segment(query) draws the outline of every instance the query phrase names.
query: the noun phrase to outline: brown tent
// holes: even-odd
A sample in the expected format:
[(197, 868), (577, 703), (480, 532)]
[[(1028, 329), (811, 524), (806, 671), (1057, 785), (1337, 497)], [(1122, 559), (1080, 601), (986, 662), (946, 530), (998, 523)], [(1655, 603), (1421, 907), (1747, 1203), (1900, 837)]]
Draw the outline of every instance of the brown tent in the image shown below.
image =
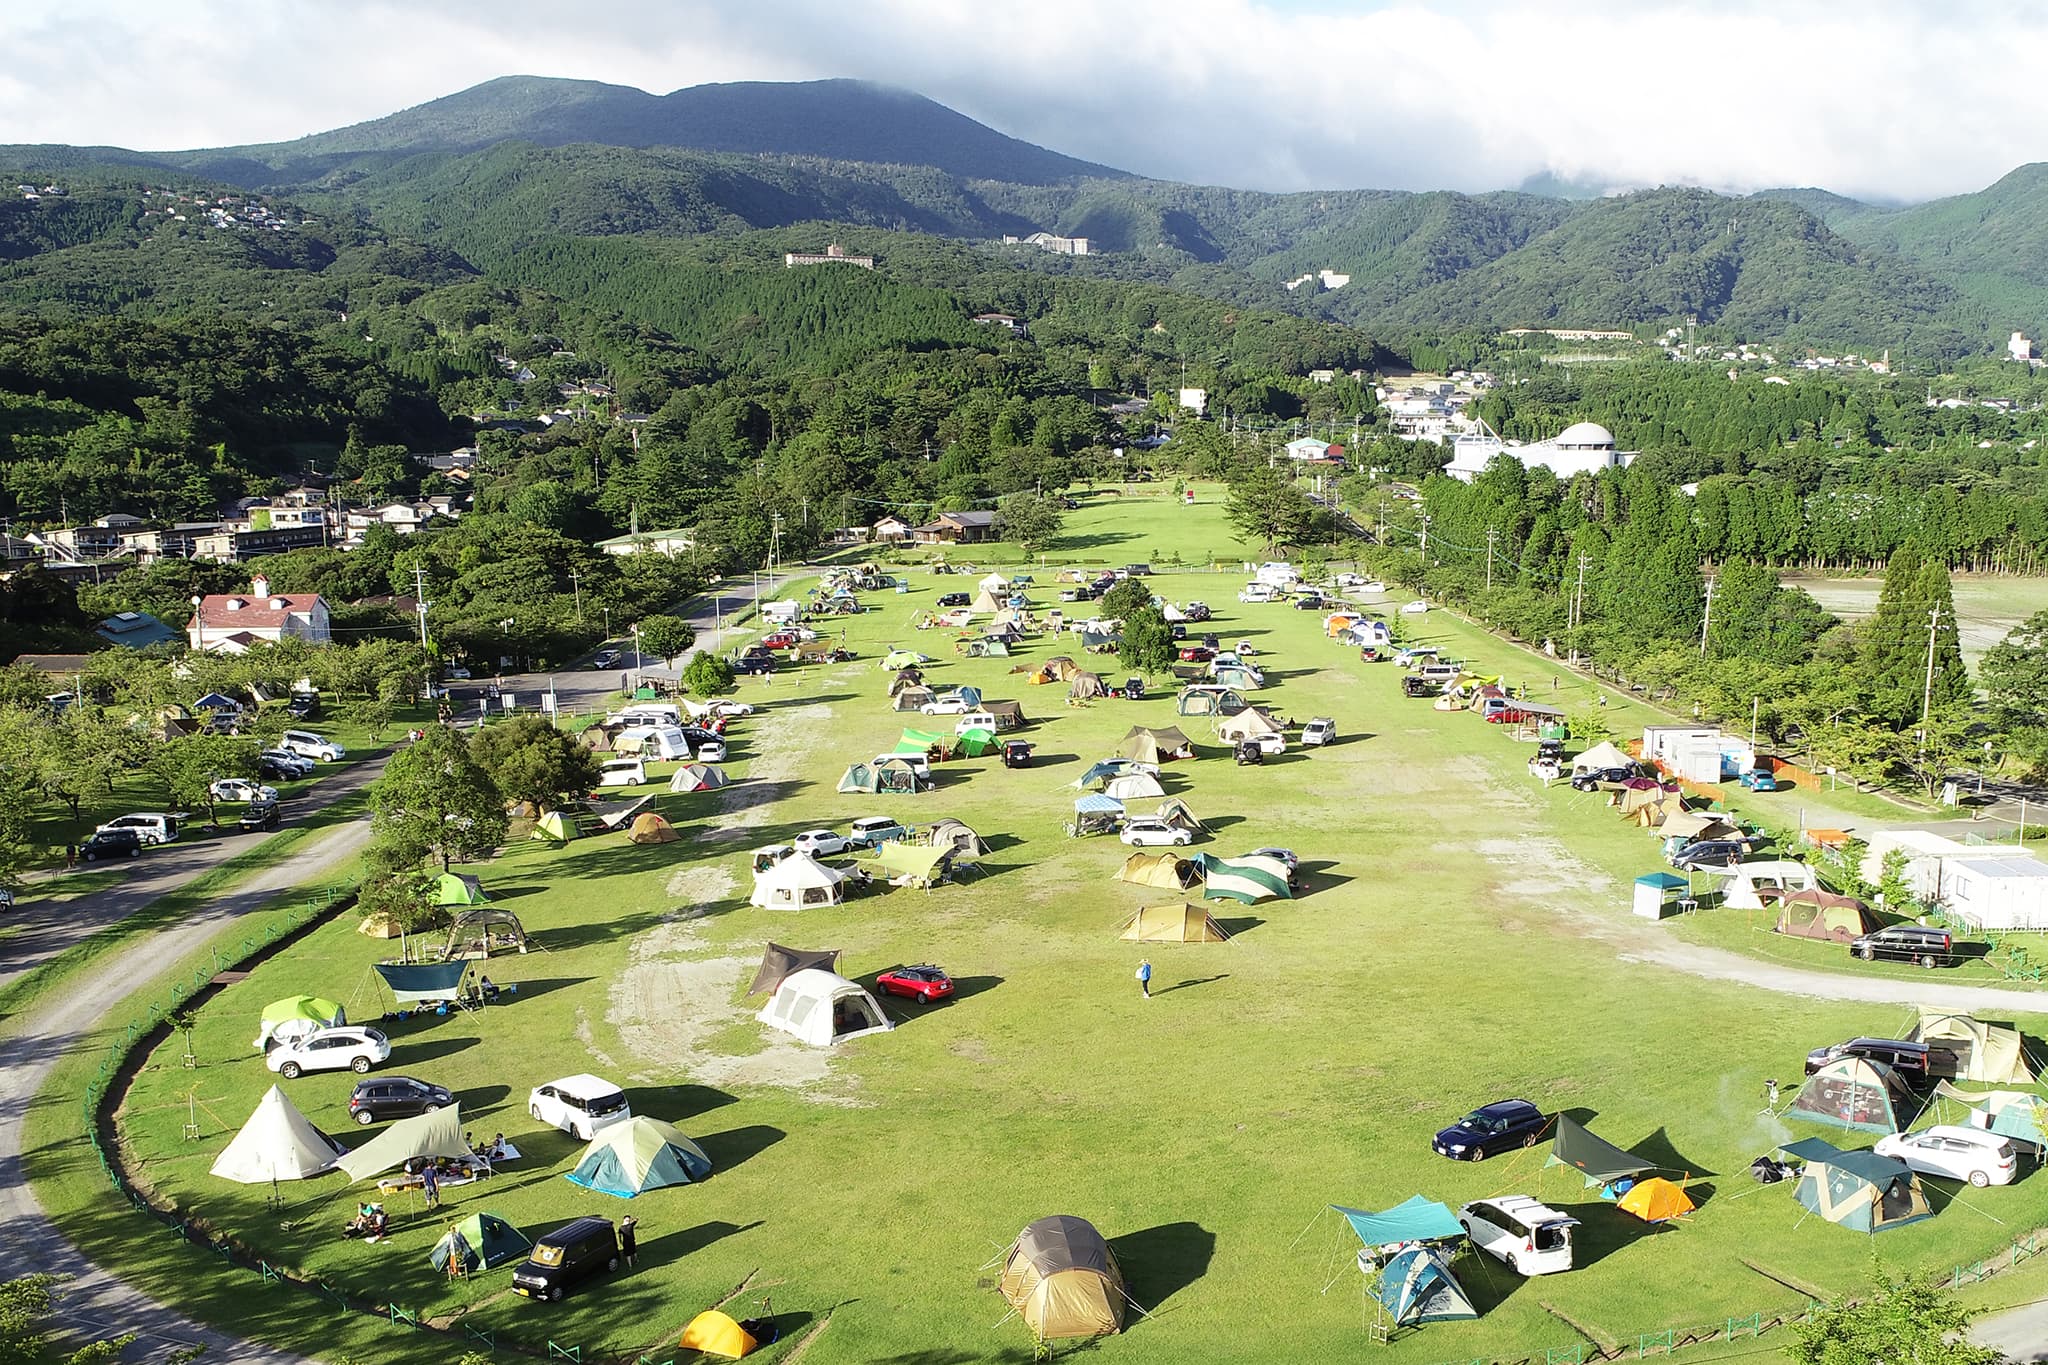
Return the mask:
[(995, 719), (995, 728), (999, 732), (1021, 729), (1027, 722), (1020, 703), (1011, 700), (983, 701), (981, 708)]
[(917, 667), (911, 666), (898, 670), (890, 685), (890, 695), (894, 696), (906, 687), (921, 685), (923, 681), (923, 674)]
[(1099, 674), (1080, 670), (1072, 676), (1068, 699), (1072, 701), (1089, 700), (1106, 694), (1107, 688)]
[(362, 920), (358, 926), (358, 933), (371, 937), (387, 939), (401, 936), (402, 930), (396, 919), (387, 912), (372, 912)]
[(911, 712), (918, 711), (925, 705), (934, 700), (934, 693), (928, 688), (921, 686), (908, 686), (895, 694), (893, 709), (898, 712)]
[(610, 752), (612, 748), (612, 732), (601, 725), (593, 725), (582, 731), (581, 742), (585, 747), (595, 752)]
[(1253, 706), (1217, 722), (1216, 732), (1219, 738), (1232, 743), (1265, 735), (1284, 733), (1283, 727), (1260, 707)]
[(1183, 799), (1169, 796), (1157, 809), (1156, 814), (1173, 827), (1185, 830), (1191, 834), (1205, 834), (1209, 832), (1206, 826), (1192, 811)]
[(1152, 729), (1134, 726), (1122, 737), (1117, 752), (1120, 756), (1140, 762), (1154, 763), (1194, 757), (1192, 741), (1176, 727)]
[(1186, 903), (1165, 903), (1142, 907), (1123, 922), (1121, 937), (1124, 941), (1209, 943), (1226, 941), (1230, 936), (1203, 907)]
[(676, 842), (680, 837), (672, 825), (662, 815), (652, 812), (644, 812), (635, 818), (628, 833), (629, 840), (636, 844), (658, 844)]
[(841, 950), (806, 950), (789, 948), (770, 942), (766, 946), (760, 966), (747, 995), (774, 991), (785, 978), (799, 971), (815, 968), (834, 973)]
[(1081, 671), (1070, 656), (1051, 656), (1040, 666), (1042, 671), (1055, 681), (1069, 681), (1076, 673)]
[(1081, 1218), (1060, 1215), (1040, 1219), (1025, 1227), (1004, 1256), (997, 1288), (1040, 1341), (1114, 1334), (1121, 1329), (1127, 1297), (1119, 1267), (1105, 1240), (1091, 1224)]
[(1137, 851), (1131, 854), (1119, 870), (1113, 875), (1114, 879), (1128, 883), (1164, 889), (1187, 889), (1202, 879), (1201, 870), (1195, 863), (1170, 851), (1153, 852)]
[(1876, 930), (1880, 925), (1867, 906), (1858, 899), (1815, 888), (1789, 893), (1779, 901), (1776, 933), (1846, 943)]

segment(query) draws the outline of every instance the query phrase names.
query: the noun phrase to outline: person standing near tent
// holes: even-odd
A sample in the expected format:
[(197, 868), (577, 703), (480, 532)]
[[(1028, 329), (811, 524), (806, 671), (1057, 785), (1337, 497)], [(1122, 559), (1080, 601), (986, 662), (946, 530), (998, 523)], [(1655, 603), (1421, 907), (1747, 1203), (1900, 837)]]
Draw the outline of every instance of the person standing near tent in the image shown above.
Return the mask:
[(1148, 959), (1142, 959), (1136, 971), (1136, 978), (1140, 984), (1142, 997), (1150, 999), (1149, 984), (1152, 974), (1152, 965)]
[(619, 1227), (621, 1256), (628, 1268), (636, 1268), (637, 1244), (637, 1221), (633, 1215), (627, 1215), (622, 1221)]
[(430, 1158), (422, 1173), (422, 1186), (427, 1208), (431, 1209), (438, 1208), (440, 1203), (440, 1190), (438, 1174), (434, 1161)]

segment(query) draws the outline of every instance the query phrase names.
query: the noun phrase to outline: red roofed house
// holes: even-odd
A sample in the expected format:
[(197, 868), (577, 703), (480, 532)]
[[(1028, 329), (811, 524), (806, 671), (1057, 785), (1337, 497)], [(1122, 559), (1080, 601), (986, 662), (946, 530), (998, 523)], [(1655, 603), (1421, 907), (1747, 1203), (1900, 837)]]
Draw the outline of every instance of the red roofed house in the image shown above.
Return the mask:
[(329, 608), (318, 594), (271, 594), (265, 577), (255, 576), (249, 594), (210, 594), (201, 599), (188, 629), (191, 648), (203, 652), (242, 653), (256, 643), (294, 637), (319, 646), (331, 643)]

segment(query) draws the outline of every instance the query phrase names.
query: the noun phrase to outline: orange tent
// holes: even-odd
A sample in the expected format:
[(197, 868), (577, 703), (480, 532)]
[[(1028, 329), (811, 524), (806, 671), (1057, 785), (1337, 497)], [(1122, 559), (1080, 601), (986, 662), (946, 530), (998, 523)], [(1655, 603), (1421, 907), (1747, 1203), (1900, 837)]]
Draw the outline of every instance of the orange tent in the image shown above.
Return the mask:
[(1646, 1222), (1657, 1223), (1680, 1217), (1693, 1211), (1695, 1206), (1680, 1186), (1666, 1179), (1655, 1177), (1638, 1182), (1619, 1199), (1620, 1209)]

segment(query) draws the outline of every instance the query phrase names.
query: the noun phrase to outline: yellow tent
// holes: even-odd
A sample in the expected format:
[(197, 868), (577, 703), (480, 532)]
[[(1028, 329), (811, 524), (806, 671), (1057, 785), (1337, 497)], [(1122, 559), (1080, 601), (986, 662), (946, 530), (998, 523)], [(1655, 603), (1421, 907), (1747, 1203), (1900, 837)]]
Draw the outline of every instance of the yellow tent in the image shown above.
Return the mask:
[(388, 939), (401, 936), (401, 929), (396, 920), (387, 912), (378, 911), (366, 916), (358, 926), (358, 933), (371, 937)]
[(636, 844), (655, 844), (675, 842), (680, 837), (672, 825), (660, 813), (646, 812), (636, 817), (628, 833), (629, 840)]
[(563, 842), (579, 837), (580, 832), (577, 828), (573, 817), (558, 811), (548, 811), (543, 814), (529, 837), (536, 839)]
[(1693, 1212), (1695, 1205), (1680, 1186), (1664, 1178), (1651, 1178), (1637, 1182), (1617, 1201), (1620, 1209), (1646, 1222), (1663, 1222)]
[(1167, 889), (1185, 889), (1201, 879), (1200, 871), (1189, 860), (1171, 852), (1150, 853), (1139, 851), (1131, 854), (1113, 877), (1117, 880), (1138, 885)]
[(1121, 937), (1125, 941), (1148, 942), (1225, 942), (1230, 935), (1202, 907), (1185, 903), (1167, 903), (1142, 907), (1123, 922)]
[(1005, 1254), (997, 1289), (1039, 1340), (1097, 1336), (1116, 1333), (1121, 1330), (1126, 1295), (1119, 1267), (1105, 1240), (1089, 1222), (1073, 1216), (1052, 1216), (1028, 1225)]
[(723, 1312), (713, 1309), (704, 1311), (692, 1319), (683, 1332), (679, 1346), (726, 1359), (739, 1359), (757, 1348), (758, 1342), (734, 1320)]

